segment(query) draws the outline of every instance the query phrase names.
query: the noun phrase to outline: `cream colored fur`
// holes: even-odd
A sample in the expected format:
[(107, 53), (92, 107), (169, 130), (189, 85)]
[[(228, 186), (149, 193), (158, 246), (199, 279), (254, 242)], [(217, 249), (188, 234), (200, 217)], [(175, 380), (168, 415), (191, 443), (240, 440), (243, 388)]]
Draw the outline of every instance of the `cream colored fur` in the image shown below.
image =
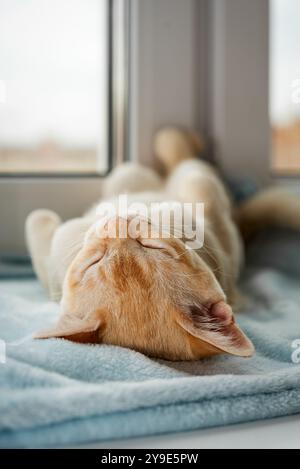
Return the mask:
[[(105, 183), (104, 194), (100, 204), (104, 201), (114, 201), (113, 192), (117, 195), (126, 192), (130, 194), (129, 201), (142, 202), (146, 204), (168, 200), (193, 203), (204, 202), (206, 207), (205, 220), (205, 250), (200, 254), (216, 273), (216, 275), (227, 294), (233, 301), (235, 296), (235, 284), (239, 274), (239, 270), (242, 260), (242, 244), (235, 225), (232, 220), (230, 203), (222, 184), (208, 164), (193, 159), (182, 162), (163, 184), (159, 178), (153, 171), (134, 164), (128, 164), (118, 167), (107, 179)], [(31, 254), (37, 274), (53, 299), (59, 300), (61, 296), (62, 286), (67, 269), (81, 248), (85, 234), (97, 219), (98, 204), (83, 217), (60, 224), (57, 214), (44, 210), (39, 210), (32, 213), (28, 218), (26, 225), (26, 230), (29, 250)], [(147, 192), (135, 193), (136, 188), (140, 188), (140, 180), (143, 180), (143, 187)]]

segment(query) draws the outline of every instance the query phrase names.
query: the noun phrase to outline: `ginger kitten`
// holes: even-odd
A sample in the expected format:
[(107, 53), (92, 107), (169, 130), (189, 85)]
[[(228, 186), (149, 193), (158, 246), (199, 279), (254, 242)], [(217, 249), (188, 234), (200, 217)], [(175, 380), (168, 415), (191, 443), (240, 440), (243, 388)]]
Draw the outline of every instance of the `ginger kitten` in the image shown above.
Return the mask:
[[(195, 153), (200, 147), (200, 143), (193, 134), (174, 129), (166, 129), (158, 134), (155, 144), (156, 152), (169, 174), (165, 182), (151, 170), (138, 165), (128, 164), (118, 168), (106, 179), (102, 201), (81, 218), (63, 223), (55, 213), (47, 210), (34, 211), (28, 218), (26, 225), (27, 242), (38, 277), (52, 297), (61, 300), (61, 316), (55, 328), (37, 334), (37, 338), (61, 338), (84, 343), (103, 343), (131, 348), (149, 356), (171, 360), (197, 360), (201, 358), (224, 353), (250, 358), (255, 347), (236, 324), (232, 309), (237, 306), (238, 293), (236, 285), (243, 260), (243, 246), (230, 199), (219, 177), (209, 165), (195, 159)], [(204, 246), (197, 250), (188, 249), (185, 238), (177, 239), (174, 227), (170, 229), (169, 239), (161, 235), (151, 239), (147, 230), (134, 237), (130, 231), (131, 215), (125, 216), (117, 213), (108, 220), (101, 220), (98, 209), (108, 200), (115, 204), (118, 195), (128, 193), (131, 201), (147, 204), (156, 201), (187, 203), (196, 204), (202, 201), (205, 205)], [(242, 226), (247, 226), (248, 215), (254, 220), (255, 207), (248, 202), (240, 212)], [(116, 226), (116, 237), (107, 236), (107, 222)], [(149, 227), (154, 224), (150, 217), (147, 222)], [(120, 236), (120, 231), (125, 231), (127, 237)], [(262, 207), (258, 214), (263, 218)], [(261, 199), (257, 205), (262, 206)]]

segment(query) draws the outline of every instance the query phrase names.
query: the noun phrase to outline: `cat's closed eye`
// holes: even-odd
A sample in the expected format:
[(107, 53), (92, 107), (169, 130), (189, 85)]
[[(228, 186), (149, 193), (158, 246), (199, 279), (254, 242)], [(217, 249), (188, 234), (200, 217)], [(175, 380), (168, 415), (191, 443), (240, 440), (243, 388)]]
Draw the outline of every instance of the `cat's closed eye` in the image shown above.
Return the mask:
[(89, 269), (93, 267), (99, 263), (102, 259), (103, 256), (102, 256), (98, 258), (91, 263), (88, 267), (88, 269)]
[(97, 254), (96, 254), (89, 259), (88, 259), (86, 264), (84, 267), (83, 272), (84, 274), (94, 267), (98, 265), (103, 259), (105, 255), (105, 252), (104, 252), (100, 251), (102, 252), (97, 252)]
[(161, 239), (149, 238), (142, 238), (144, 239), (139, 239), (139, 242), (143, 247), (151, 249), (155, 249), (160, 250), (166, 254), (167, 254), (173, 258), (177, 258), (178, 256), (177, 252), (176, 251), (172, 246), (165, 242), (160, 240)]

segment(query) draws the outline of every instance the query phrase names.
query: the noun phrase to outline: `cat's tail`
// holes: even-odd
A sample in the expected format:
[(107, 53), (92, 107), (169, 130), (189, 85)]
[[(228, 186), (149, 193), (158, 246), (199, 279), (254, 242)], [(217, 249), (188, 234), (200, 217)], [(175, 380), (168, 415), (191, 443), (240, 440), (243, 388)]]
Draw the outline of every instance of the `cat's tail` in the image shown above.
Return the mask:
[(262, 229), (270, 226), (291, 228), (300, 231), (300, 198), (281, 189), (275, 188), (270, 188), (259, 193), (242, 204), (235, 209), (235, 218), (243, 236), (246, 240)]
[(204, 148), (204, 142), (201, 136), (191, 130), (179, 127), (166, 127), (158, 131), (154, 140), (154, 149), (155, 155), (161, 164), (162, 164), (166, 174), (168, 175), (182, 162), (186, 160), (195, 158), (203, 152)]

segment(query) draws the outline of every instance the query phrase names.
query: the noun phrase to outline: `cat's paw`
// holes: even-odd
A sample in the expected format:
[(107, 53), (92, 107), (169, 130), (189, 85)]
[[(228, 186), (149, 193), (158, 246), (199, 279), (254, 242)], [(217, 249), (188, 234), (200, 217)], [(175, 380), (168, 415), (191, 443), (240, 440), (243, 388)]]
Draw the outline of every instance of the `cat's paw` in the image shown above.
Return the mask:
[(33, 211), (27, 218), (26, 223), (26, 235), (28, 243), (36, 242), (40, 238), (46, 239), (50, 240), (53, 236), (56, 230), (61, 223), (61, 218), (54, 212), (49, 210), (43, 209)]
[(27, 245), (32, 261), (34, 269), (39, 279), (47, 291), (49, 291), (49, 283), (47, 261), (50, 254), (52, 241), (54, 236), (54, 234), (61, 223), (61, 219), (55, 212), (48, 210), (36, 210), (27, 217), (25, 229)]
[(154, 139), (154, 152), (157, 158), (164, 168), (167, 174), (169, 174), (183, 161), (195, 158), (201, 154), (205, 148), (204, 139), (193, 130), (179, 127), (165, 127), (157, 132)]

